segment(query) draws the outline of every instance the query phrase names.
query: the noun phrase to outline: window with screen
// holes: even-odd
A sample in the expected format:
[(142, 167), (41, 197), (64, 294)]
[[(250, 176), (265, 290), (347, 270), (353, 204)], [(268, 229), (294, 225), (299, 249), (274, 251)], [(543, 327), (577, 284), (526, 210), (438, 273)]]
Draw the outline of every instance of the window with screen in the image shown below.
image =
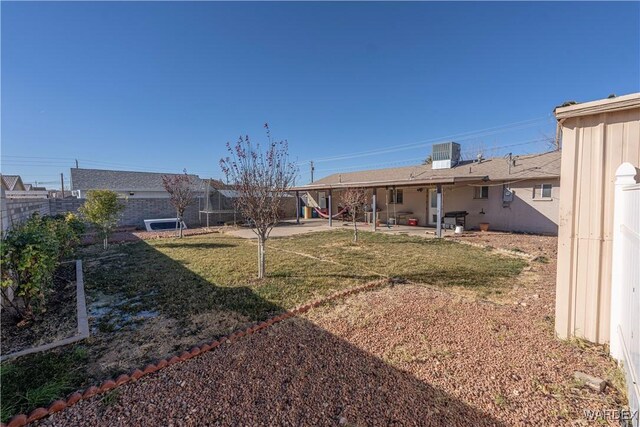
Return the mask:
[(389, 203), (394, 204), (402, 204), (403, 202), (403, 190), (401, 189), (390, 189), (389, 192)]
[(477, 199), (488, 199), (488, 195), (489, 187), (487, 186), (482, 186), (478, 187), (474, 187), (474, 198)]
[(535, 187), (534, 186), (533, 198), (544, 199), (550, 199), (552, 196), (552, 184), (542, 184)]

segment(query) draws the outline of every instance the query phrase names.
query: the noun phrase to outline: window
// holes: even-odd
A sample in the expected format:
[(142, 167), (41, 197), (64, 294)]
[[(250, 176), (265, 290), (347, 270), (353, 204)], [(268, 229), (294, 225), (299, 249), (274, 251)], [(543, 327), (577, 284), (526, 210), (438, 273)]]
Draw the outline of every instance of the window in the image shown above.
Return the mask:
[(401, 189), (390, 189), (389, 192), (389, 203), (394, 204), (402, 204), (403, 202), (403, 190)]
[(477, 199), (488, 199), (488, 195), (489, 187), (487, 186), (483, 186), (479, 187), (474, 187), (474, 198)]
[(534, 187), (533, 196), (533, 198), (546, 199), (550, 199), (552, 196), (552, 184), (542, 184)]
[(318, 199), (317, 203), (318, 203), (320, 209), (326, 209), (327, 207), (327, 203), (326, 192), (322, 191), (319, 191), (318, 194)]

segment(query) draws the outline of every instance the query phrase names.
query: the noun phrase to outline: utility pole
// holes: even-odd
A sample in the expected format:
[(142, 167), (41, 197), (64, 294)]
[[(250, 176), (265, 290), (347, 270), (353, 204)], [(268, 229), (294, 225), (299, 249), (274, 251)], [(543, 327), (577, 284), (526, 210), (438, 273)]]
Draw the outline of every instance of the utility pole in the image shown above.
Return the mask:
[(78, 161), (79, 160), (75, 159), (75, 167), (76, 169), (79, 168)]
[(61, 182), (61, 193), (63, 199), (65, 197), (64, 192), (64, 180), (63, 173), (60, 174)]
[(311, 183), (315, 182), (314, 181), (314, 169), (315, 171), (314, 162), (312, 161), (310, 161), (310, 165), (311, 179)]

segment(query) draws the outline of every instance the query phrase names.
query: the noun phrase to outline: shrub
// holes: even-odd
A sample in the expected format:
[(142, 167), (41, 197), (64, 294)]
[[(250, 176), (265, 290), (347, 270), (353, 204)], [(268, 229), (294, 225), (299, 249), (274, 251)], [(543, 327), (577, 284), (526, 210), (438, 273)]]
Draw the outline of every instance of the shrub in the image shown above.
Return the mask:
[(79, 236), (69, 223), (64, 218), (44, 217), (43, 219), (43, 223), (55, 237), (57, 241), (57, 256), (58, 260), (70, 257), (73, 253), (75, 248), (79, 243)]
[(85, 223), (81, 220), (79, 216), (69, 211), (64, 217), (64, 219), (75, 233), (78, 238), (84, 234), (86, 230)]
[[(62, 259), (70, 256), (79, 241), (79, 236), (66, 218), (52, 217), (44, 217), (34, 214), (31, 218), (12, 228), (2, 236), (2, 244), (0, 248), (0, 260), (1, 276), (0, 289), (6, 302), (10, 304), (20, 318), (28, 319), (33, 317), (33, 310), (41, 308), (55, 271)], [(14, 295), (20, 298), (12, 301), (7, 297), (11, 287), (14, 291)]]
[[(53, 274), (58, 264), (60, 251), (58, 239), (53, 228), (46, 223), (38, 214), (9, 230), (3, 237), (0, 250), (1, 278), (1, 287), (4, 299), (13, 307), (20, 318), (25, 319), (33, 317), (33, 306), (39, 307), (44, 301), (46, 291), (52, 280)], [(14, 287), (14, 294), (22, 299), (22, 306), (15, 300), (11, 302), (8, 296), (9, 287)]]

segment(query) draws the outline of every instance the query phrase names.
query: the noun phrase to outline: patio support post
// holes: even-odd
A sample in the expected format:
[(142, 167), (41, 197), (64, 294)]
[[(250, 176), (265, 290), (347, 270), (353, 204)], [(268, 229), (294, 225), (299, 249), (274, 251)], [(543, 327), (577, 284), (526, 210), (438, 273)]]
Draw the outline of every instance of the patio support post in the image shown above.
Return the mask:
[(372, 231), (376, 232), (377, 210), (376, 212), (377, 200), (377, 189), (373, 188), (372, 203), (372, 212), (371, 216), (372, 224)]
[(333, 190), (329, 189), (328, 194), (328, 213), (329, 225), (331, 228), (332, 224), (332, 191)]
[(443, 210), (442, 201), (442, 185), (437, 183), (436, 190), (437, 212), (436, 235), (440, 239), (442, 236), (442, 208)]
[(300, 202), (299, 191), (295, 191), (296, 203), (296, 223), (299, 224), (300, 224)]

